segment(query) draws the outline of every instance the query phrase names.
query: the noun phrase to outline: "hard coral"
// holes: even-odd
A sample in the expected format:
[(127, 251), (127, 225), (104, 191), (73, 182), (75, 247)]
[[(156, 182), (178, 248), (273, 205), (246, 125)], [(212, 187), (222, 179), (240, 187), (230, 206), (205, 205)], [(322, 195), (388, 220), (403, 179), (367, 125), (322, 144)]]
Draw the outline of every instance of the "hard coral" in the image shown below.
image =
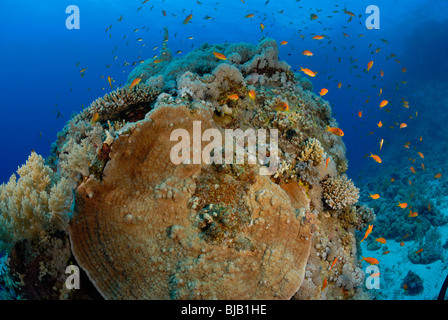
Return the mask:
[(324, 150), (321, 145), (320, 141), (314, 138), (309, 138), (304, 142), (302, 146), (302, 150), (298, 158), (301, 161), (306, 162), (310, 161), (312, 162), (314, 166), (316, 166), (321, 163), (324, 155)]
[(105, 298), (116, 299), (288, 299), (297, 291), (303, 278), (310, 247), (310, 227), (301, 221), (285, 192), (267, 177), (258, 175), (258, 170), (251, 170), (236, 177), (219, 171), (208, 165), (175, 165), (170, 161), (171, 131), (176, 128), (183, 128), (191, 134), (193, 121), (202, 121), (202, 130), (214, 126), (210, 111), (203, 106), (192, 111), (184, 105), (174, 106), (160, 106), (132, 128), (129, 134), (122, 135), (115, 140), (101, 181), (91, 177), (76, 190), (76, 211), (69, 228), (72, 250), (78, 262), (87, 272), (91, 280)]
[(351, 179), (349, 179), (344, 175), (340, 177), (330, 177), (322, 182), (323, 190), (323, 198), (325, 199), (325, 203), (332, 209), (341, 209), (349, 205), (353, 204), (357, 202), (359, 198), (359, 189), (355, 187)]

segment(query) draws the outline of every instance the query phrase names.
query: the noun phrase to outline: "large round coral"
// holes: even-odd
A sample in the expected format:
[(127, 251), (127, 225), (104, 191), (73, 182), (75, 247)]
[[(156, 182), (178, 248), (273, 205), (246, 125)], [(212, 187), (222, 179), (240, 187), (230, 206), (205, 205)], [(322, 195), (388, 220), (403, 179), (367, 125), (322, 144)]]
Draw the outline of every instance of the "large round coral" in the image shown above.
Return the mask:
[(170, 149), (176, 143), (169, 140), (172, 130), (182, 128), (192, 135), (193, 121), (202, 121), (202, 131), (214, 126), (210, 111), (202, 106), (191, 110), (185, 106), (159, 106), (146, 119), (115, 140), (101, 181), (92, 177), (80, 185), (76, 192), (76, 210), (69, 229), (73, 252), (78, 262), (87, 272), (94, 285), (108, 299), (288, 299), (298, 290), (303, 278), (311, 240), (309, 226), (303, 224), (286, 192), (265, 176), (260, 176), (257, 169), (247, 167), (240, 176), (230, 175), (214, 166), (188, 164), (174, 165), (170, 159)]

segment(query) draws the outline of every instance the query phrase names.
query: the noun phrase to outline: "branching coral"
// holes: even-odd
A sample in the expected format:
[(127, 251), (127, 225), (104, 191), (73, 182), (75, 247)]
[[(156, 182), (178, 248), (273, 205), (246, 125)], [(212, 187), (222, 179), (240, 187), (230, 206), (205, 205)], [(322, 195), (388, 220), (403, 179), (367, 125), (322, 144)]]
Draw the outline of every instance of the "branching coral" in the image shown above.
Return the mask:
[(322, 180), (323, 192), (323, 198), (325, 199), (325, 203), (332, 209), (341, 209), (349, 205), (353, 204), (357, 202), (359, 198), (359, 189), (355, 187), (351, 179), (346, 179), (348, 178), (344, 175), (340, 177), (330, 177), (323, 181)]
[(316, 166), (321, 163), (324, 155), (324, 150), (321, 145), (321, 144), (318, 139), (312, 138), (308, 138), (302, 145), (302, 150), (298, 158), (301, 161), (306, 162), (311, 161), (314, 166)]

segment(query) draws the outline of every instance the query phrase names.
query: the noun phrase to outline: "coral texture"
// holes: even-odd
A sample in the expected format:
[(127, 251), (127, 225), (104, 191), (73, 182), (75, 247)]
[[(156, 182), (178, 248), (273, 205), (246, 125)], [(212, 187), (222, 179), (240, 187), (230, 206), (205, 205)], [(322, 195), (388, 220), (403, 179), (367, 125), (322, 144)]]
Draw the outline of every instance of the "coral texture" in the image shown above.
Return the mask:
[(333, 209), (341, 209), (349, 205), (354, 204), (358, 201), (359, 197), (359, 189), (354, 186), (353, 182), (345, 176), (337, 177), (333, 178), (331, 177), (322, 182), (323, 188), (323, 196), (327, 205)]
[(259, 176), (256, 170), (250, 170), (238, 179), (220, 173), (211, 167), (200, 165), (174, 165), (170, 160), (170, 128), (183, 128), (192, 133), (192, 121), (201, 120), (203, 130), (213, 125), (210, 112), (202, 107), (193, 112), (184, 106), (161, 106), (152, 112), (127, 135), (121, 136), (115, 141), (101, 181), (91, 177), (77, 188), (76, 212), (69, 228), (73, 251), (78, 262), (88, 273), (91, 280), (106, 298), (113, 299), (288, 299), (299, 289), (310, 248), (310, 229), (297, 217), (286, 193), (266, 177)]

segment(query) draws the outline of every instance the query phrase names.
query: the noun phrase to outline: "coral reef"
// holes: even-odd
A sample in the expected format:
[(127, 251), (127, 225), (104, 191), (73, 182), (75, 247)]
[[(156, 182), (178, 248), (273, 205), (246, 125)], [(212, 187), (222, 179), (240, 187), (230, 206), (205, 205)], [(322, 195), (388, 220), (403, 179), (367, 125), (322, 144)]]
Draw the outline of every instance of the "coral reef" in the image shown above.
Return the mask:
[[(263, 39), (257, 44), (205, 44), (181, 58), (174, 58), (167, 46), (168, 34), (165, 29), (165, 42), (159, 55), (142, 63), (130, 73), (127, 84), (97, 100), (69, 121), (58, 136), (45, 166), (42, 158), (32, 154), (34, 162), (41, 168), (40, 174), (11, 181), (0, 189), (0, 212), (7, 226), (18, 213), (24, 211), (28, 220), (20, 222), (24, 226), (13, 239), (5, 239), (10, 245), (12, 273), (20, 285), (20, 293), (32, 298), (73, 298), (61, 284), (60, 273), (70, 260), (82, 267), (90, 281), (105, 299), (291, 299), (346, 299), (363, 297), (363, 275), (357, 263), (357, 241), (354, 232), (361, 229), (374, 218), (373, 211), (358, 203), (359, 191), (344, 173), (347, 169), (346, 148), (341, 138), (326, 131), (327, 126), (337, 126), (328, 102), (315, 94), (310, 81), (291, 71), (289, 64), (279, 60), (277, 43), (271, 39)], [(249, 163), (248, 147), (244, 146), (244, 163), (223, 163), (188, 162), (203, 146), (195, 144), (196, 136), (204, 137), (208, 129), (214, 129), (223, 134), (229, 130), (265, 130), (267, 141), (257, 140), (255, 149), (268, 151), (254, 163)], [(170, 138), (176, 128), (188, 134), (188, 155), (178, 165), (171, 161), (171, 150), (177, 143)], [(26, 193), (13, 194), (19, 185), (29, 185), (26, 190), (33, 195), (33, 212), (10, 200), (22, 199)], [(218, 158), (226, 153), (222, 147), (200, 153), (201, 158)], [(55, 288), (52, 295), (35, 283), (43, 279)], [(270, 142), (273, 130), (278, 134), (278, 159)], [(41, 232), (43, 241), (34, 242), (29, 236)], [(226, 54), (227, 61), (218, 60), (212, 52)], [(139, 77), (142, 81), (131, 89), (129, 83)], [(2, 226), (1, 232), (7, 235), (11, 227)], [(195, 120), (201, 123), (200, 131), (194, 129)], [(328, 281), (328, 287), (322, 291), (323, 280)], [(273, 175), (260, 175), (262, 168)], [(56, 250), (63, 252), (59, 257), (54, 257)], [(34, 206), (40, 202), (48, 206)], [(233, 160), (238, 154), (233, 150)]]
[(403, 280), (400, 287), (405, 288), (407, 294), (412, 295), (416, 295), (422, 292), (424, 288), (422, 279), (414, 272), (413, 271), (409, 271)]

